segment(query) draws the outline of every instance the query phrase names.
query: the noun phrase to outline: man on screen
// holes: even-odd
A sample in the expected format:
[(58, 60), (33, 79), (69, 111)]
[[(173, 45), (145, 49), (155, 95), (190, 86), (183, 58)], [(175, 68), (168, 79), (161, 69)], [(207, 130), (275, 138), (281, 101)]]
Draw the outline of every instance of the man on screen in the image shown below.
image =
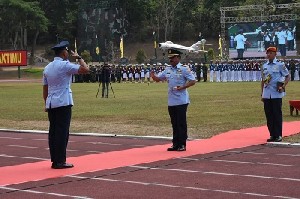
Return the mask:
[(245, 49), (245, 45), (246, 39), (243, 34), (243, 30), (241, 30), (243, 29), (239, 30), (239, 32), (237, 36), (235, 36), (234, 40), (236, 43), (236, 47), (238, 55), (237, 58), (239, 59), (243, 59), (243, 54)]
[(286, 49), (287, 39), (287, 35), (286, 30), (282, 27), (280, 27), (278, 28), (279, 32), (277, 33), (278, 41), (278, 45), (281, 56), (286, 56)]

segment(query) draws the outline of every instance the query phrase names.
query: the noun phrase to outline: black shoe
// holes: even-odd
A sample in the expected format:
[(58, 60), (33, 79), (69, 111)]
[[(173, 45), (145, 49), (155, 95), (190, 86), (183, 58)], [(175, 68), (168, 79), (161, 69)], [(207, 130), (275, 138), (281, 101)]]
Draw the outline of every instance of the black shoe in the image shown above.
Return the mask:
[(51, 168), (54, 169), (65, 169), (74, 167), (74, 165), (73, 164), (65, 163), (52, 163), (52, 164)]
[(172, 145), (171, 147), (166, 150), (168, 151), (177, 151), (178, 150), (178, 146)]
[(282, 141), (282, 137), (280, 136), (278, 137), (276, 137), (273, 142), (281, 142)]
[(270, 136), (270, 138), (266, 141), (269, 142), (281, 142), (282, 141), (282, 137), (281, 136), (275, 137), (274, 136)]
[(182, 145), (178, 147), (177, 150), (178, 151), (186, 151), (186, 146), (184, 145)]
[(270, 137), (268, 140), (267, 138), (267, 142), (273, 142), (275, 139), (275, 137), (271, 136)]

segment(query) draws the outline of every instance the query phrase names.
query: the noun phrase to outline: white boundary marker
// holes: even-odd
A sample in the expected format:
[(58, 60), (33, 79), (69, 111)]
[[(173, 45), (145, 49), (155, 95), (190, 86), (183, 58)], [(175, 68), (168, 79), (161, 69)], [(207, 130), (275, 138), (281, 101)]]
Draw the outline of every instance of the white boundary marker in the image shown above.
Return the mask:
[[(144, 136), (126, 135), (109, 134), (93, 133), (70, 133), (70, 135), (86, 136), (90, 136), (107, 137), (113, 137), (128, 138), (132, 138), (149, 139), (159, 139), (172, 140), (172, 137), (164, 136)], [(49, 131), (33, 130), (26, 130), (8, 129), (0, 129), (0, 133), (2, 131), (8, 132), (23, 133), (34, 133), (47, 134), (48, 132)], [(187, 139), (190, 140), (198, 140), (196, 139)]]

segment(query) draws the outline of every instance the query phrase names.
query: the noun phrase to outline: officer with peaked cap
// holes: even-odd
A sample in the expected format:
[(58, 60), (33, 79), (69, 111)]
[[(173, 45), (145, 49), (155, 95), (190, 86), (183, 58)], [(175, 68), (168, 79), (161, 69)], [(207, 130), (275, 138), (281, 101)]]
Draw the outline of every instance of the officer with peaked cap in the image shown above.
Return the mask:
[(185, 67), (180, 63), (181, 53), (180, 51), (173, 49), (168, 49), (168, 55), (170, 62), (170, 66), (168, 66), (159, 74), (155, 76), (154, 71), (151, 71), (151, 76), (153, 80), (157, 82), (167, 80), (168, 84), (168, 110), (171, 120), (172, 127), (173, 131), (173, 145), (166, 150), (170, 151), (186, 151), (187, 129), (187, 122), (186, 115), (188, 104), (190, 103), (189, 96), (187, 89), (188, 87), (193, 86), (196, 82), (195, 77), (191, 71), (189, 67)]
[(287, 69), (284, 64), (285, 63), (279, 62), (276, 58), (276, 54), (277, 50), (276, 47), (269, 47), (266, 52), (268, 61), (264, 63), (262, 68), (261, 95), (261, 100), (263, 101), (265, 114), (267, 121), (267, 126), (270, 134), (270, 138), (266, 142), (282, 142), (282, 125), (283, 121), (282, 116), (282, 99), (285, 95), (285, 88), (288, 83), (290, 78), (289, 73)]
[[(66, 162), (66, 148), (68, 143), (70, 122), (71, 122), (71, 108), (73, 104), (72, 92), (70, 87), (72, 75), (75, 74), (84, 74), (89, 72), (88, 66), (82, 58), (76, 53), (68, 50), (69, 42), (67, 41), (61, 41), (60, 43), (51, 48), (55, 53), (54, 60), (46, 66), (43, 72), (43, 96), (45, 104), (45, 111), (48, 112), (48, 116), (50, 124), (49, 127), (49, 146), (52, 165), (51, 168), (56, 169), (64, 169), (73, 167), (73, 165)], [(72, 63), (68, 60), (69, 54), (79, 60), (79, 64)]]
[(61, 42), (52, 47), (51, 49), (55, 51), (56, 52), (57, 51), (66, 49), (68, 51), (69, 42), (67, 41), (61, 41)]

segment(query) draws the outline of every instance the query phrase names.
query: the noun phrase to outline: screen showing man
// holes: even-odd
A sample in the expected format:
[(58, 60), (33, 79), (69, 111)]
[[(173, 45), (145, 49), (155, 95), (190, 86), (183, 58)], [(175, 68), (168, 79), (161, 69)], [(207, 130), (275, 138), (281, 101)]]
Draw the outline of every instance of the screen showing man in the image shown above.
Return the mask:
[[(278, 56), (285, 57), (297, 56), (296, 45), (296, 21), (283, 21), (281, 22), (273, 22), (251, 23), (230, 24), (228, 28), (228, 34), (227, 38), (229, 49), (229, 58), (234, 59), (241, 59), (265, 57), (265, 53), (267, 48), (271, 47), (275, 47), (279, 49)], [(243, 36), (244, 38), (244, 45), (241, 44)]]

